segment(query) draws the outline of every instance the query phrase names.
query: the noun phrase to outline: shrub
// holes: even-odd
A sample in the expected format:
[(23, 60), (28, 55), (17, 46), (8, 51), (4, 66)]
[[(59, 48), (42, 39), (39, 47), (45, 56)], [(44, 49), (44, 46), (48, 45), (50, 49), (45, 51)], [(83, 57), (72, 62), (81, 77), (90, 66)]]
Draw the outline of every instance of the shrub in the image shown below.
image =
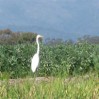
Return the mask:
[[(63, 76), (64, 74), (67, 75), (72, 75), (86, 73), (91, 70), (92, 70), (96, 69), (94, 70), (98, 71), (98, 65), (96, 64), (99, 64), (99, 54), (98, 49), (99, 51), (99, 46), (97, 45), (90, 45), (87, 43), (82, 43), (78, 44), (60, 44), (53, 46), (49, 45), (45, 45), (41, 44), (40, 47), (41, 47), (40, 52), (40, 65), (37, 71), (37, 75), (40, 76), (55, 76), (59, 75)], [(31, 61), (31, 57), (33, 56), (36, 51), (36, 45), (34, 44), (20, 44), (16, 45), (1, 45), (0, 48), (0, 68), (2, 73), (6, 72), (9, 74), (10, 78), (19, 77), (23, 77), (27, 76), (31, 74), (31, 69), (30, 65)]]

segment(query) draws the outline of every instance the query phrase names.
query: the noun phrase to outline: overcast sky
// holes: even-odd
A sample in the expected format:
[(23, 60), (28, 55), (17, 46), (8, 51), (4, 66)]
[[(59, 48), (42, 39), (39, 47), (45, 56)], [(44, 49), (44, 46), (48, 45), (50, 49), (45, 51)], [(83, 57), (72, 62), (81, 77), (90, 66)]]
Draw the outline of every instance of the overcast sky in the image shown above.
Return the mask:
[[(99, 0), (0, 0), (0, 29), (7, 28), (13, 28), (17, 30), (18, 31), (26, 31), (24, 30), (40, 33), (43, 35), (49, 37), (47, 36), (60, 37), (64, 37), (65, 39), (65, 36), (69, 38), (80, 37), (78, 36), (87, 35), (99, 35)], [(57, 33), (57, 36), (56, 35)]]

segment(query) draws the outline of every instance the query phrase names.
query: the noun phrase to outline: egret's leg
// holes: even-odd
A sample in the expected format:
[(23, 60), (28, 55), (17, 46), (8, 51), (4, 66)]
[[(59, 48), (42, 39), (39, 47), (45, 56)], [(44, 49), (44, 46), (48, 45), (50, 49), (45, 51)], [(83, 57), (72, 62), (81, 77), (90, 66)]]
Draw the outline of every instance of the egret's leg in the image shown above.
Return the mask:
[(38, 68), (37, 66), (36, 73), (36, 78), (38, 75)]

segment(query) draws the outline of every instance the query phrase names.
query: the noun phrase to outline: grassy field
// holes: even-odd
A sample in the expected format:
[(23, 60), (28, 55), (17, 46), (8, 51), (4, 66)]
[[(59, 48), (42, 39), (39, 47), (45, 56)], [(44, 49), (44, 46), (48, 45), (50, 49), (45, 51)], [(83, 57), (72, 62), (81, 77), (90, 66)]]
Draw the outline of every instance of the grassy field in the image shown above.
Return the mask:
[(89, 44), (85, 42), (84, 43), (72, 44), (65, 43), (61, 44), (53, 45), (42, 45), (41, 43), (40, 60), (40, 65), (36, 73), (33, 74), (30, 68), (31, 64), (31, 58), (34, 54), (36, 50), (36, 45), (30, 44), (7, 45), (0, 45), (0, 99), (99, 99), (99, 46), (97, 45)]
[(0, 83), (0, 99), (99, 99), (99, 81), (98, 74), (89, 74), (82, 76), (70, 77), (66, 78), (56, 77), (43, 77), (29, 78), (29, 77), (22, 79), (15, 79), (1, 80)]

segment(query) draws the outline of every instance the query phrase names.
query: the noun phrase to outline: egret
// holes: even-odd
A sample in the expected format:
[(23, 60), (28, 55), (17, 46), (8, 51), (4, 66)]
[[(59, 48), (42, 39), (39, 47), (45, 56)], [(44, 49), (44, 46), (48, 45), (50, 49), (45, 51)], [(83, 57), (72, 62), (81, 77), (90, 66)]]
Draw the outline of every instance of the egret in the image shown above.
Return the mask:
[(31, 60), (31, 68), (32, 72), (35, 72), (39, 64), (39, 54), (40, 50), (39, 43), (39, 38), (40, 38), (44, 37), (40, 35), (37, 35), (36, 39), (37, 47), (37, 51), (34, 55)]

